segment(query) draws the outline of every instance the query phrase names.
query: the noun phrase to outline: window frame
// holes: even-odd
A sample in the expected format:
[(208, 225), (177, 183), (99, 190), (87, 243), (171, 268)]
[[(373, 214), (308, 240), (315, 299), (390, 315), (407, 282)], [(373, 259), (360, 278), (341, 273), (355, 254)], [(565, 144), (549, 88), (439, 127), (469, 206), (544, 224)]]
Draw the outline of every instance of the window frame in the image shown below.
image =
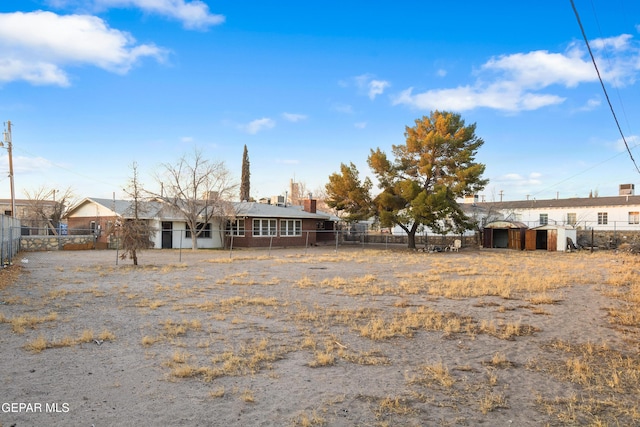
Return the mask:
[(548, 225), (549, 221), (549, 217), (548, 213), (540, 213), (539, 216), (539, 224), (542, 225)]
[[(276, 218), (253, 218), (252, 225), (252, 235), (255, 237), (270, 237), (277, 236), (278, 231), (277, 228), (278, 222)], [(257, 227), (256, 224), (260, 224)]]
[(297, 237), (302, 236), (302, 219), (280, 219), (280, 236), (287, 237)]
[(597, 215), (597, 224), (600, 225), (608, 225), (608, 212), (598, 212)]
[[(238, 219), (232, 221), (228, 220), (226, 224), (226, 230), (225, 228), (226, 235), (232, 235), (235, 237), (244, 237), (246, 232), (246, 223), (244, 218)], [(242, 226), (239, 225), (242, 224)]]
[[(197, 237), (199, 239), (210, 239), (212, 238), (211, 227), (211, 223), (207, 222), (201, 232)], [(186, 227), (185, 228), (185, 238), (189, 238), (193, 237), (191, 235), (192, 231), (188, 223), (185, 223)], [(203, 223), (198, 222), (197, 224), (196, 222), (196, 229), (199, 229), (202, 225)]]
[(628, 214), (628, 224), (631, 225), (636, 225), (640, 224), (640, 212), (638, 211), (630, 211)]

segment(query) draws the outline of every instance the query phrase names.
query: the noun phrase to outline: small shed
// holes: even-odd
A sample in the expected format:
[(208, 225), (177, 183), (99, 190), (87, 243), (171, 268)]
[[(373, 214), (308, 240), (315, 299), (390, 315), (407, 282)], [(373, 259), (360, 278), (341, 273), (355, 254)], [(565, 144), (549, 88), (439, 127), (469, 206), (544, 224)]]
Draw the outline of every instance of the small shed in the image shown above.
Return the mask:
[(525, 232), (528, 228), (525, 223), (513, 221), (495, 221), (485, 225), (483, 232), (483, 248), (502, 248), (518, 250), (523, 250), (525, 247)]
[(574, 227), (567, 225), (556, 225), (546, 224), (530, 229), (526, 231), (526, 250), (566, 251), (576, 243), (577, 239), (577, 231)]

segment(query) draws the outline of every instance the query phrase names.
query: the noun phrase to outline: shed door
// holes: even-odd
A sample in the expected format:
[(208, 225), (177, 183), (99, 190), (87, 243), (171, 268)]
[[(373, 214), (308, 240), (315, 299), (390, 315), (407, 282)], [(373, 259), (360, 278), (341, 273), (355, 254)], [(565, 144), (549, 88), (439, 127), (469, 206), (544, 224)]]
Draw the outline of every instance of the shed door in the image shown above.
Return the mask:
[(509, 229), (508, 232), (509, 239), (508, 246), (509, 249), (520, 250), (522, 249), (521, 242), (521, 233), (520, 235), (521, 230), (519, 229)]
[(550, 251), (557, 251), (557, 230), (548, 230), (547, 235), (547, 250)]
[(492, 248), (493, 246), (493, 229), (487, 228), (484, 229), (483, 238), (483, 247), (486, 248)]
[(537, 234), (535, 230), (526, 230), (525, 235), (525, 249), (528, 251), (535, 251), (536, 249), (536, 238)]

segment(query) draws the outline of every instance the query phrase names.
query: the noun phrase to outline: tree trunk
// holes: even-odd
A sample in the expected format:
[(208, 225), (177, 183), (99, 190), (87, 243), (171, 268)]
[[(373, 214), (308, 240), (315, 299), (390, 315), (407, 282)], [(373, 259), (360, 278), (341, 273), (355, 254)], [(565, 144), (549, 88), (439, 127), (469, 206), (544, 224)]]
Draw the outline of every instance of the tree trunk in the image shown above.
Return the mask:
[(197, 237), (196, 233), (192, 232), (191, 234), (192, 244), (192, 250), (195, 251), (197, 250)]
[(411, 249), (416, 249), (416, 245), (415, 238), (416, 231), (412, 229), (408, 233), (408, 248)]
[(411, 227), (410, 229), (404, 229), (407, 233), (408, 237), (408, 248), (411, 249), (416, 249), (416, 240), (415, 238), (418, 227), (418, 223), (414, 223)]
[(137, 254), (135, 249), (134, 248), (131, 252), (131, 257), (133, 261), (133, 265), (136, 266), (138, 265), (138, 261)]

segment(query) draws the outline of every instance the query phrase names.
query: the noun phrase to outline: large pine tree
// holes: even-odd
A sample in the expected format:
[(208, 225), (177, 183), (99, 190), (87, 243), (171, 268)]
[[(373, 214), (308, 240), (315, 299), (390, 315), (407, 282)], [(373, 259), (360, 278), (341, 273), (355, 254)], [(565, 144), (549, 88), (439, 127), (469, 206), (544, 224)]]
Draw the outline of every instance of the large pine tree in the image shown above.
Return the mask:
[(250, 201), (250, 165), (247, 147), (248, 146), (244, 145), (243, 157), (242, 162), (241, 180), (240, 191), (240, 201)]
[(481, 178), (486, 166), (475, 161), (476, 152), (485, 142), (475, 134), (476, 124), (466, 125), (460, 114), (436, 111), (415, 121), (415, 126), (405, 128), (406, 144), (392, 146), (393, 161), (389, 159), (379, 148), (371, 151), (368, 162), (377, 179), (382, 192), (374, 198), (381, 226), (386, 227), (397, 225), (408, 234), (408, 248), (415, 248), (415, 235), (420, 225), (425, 225), (433, 231), (442, 233), (453, 232), (458, 233), (472, 226), (456, 200), (468, 194), (474, 194), (483, 189), (488, 180)]

